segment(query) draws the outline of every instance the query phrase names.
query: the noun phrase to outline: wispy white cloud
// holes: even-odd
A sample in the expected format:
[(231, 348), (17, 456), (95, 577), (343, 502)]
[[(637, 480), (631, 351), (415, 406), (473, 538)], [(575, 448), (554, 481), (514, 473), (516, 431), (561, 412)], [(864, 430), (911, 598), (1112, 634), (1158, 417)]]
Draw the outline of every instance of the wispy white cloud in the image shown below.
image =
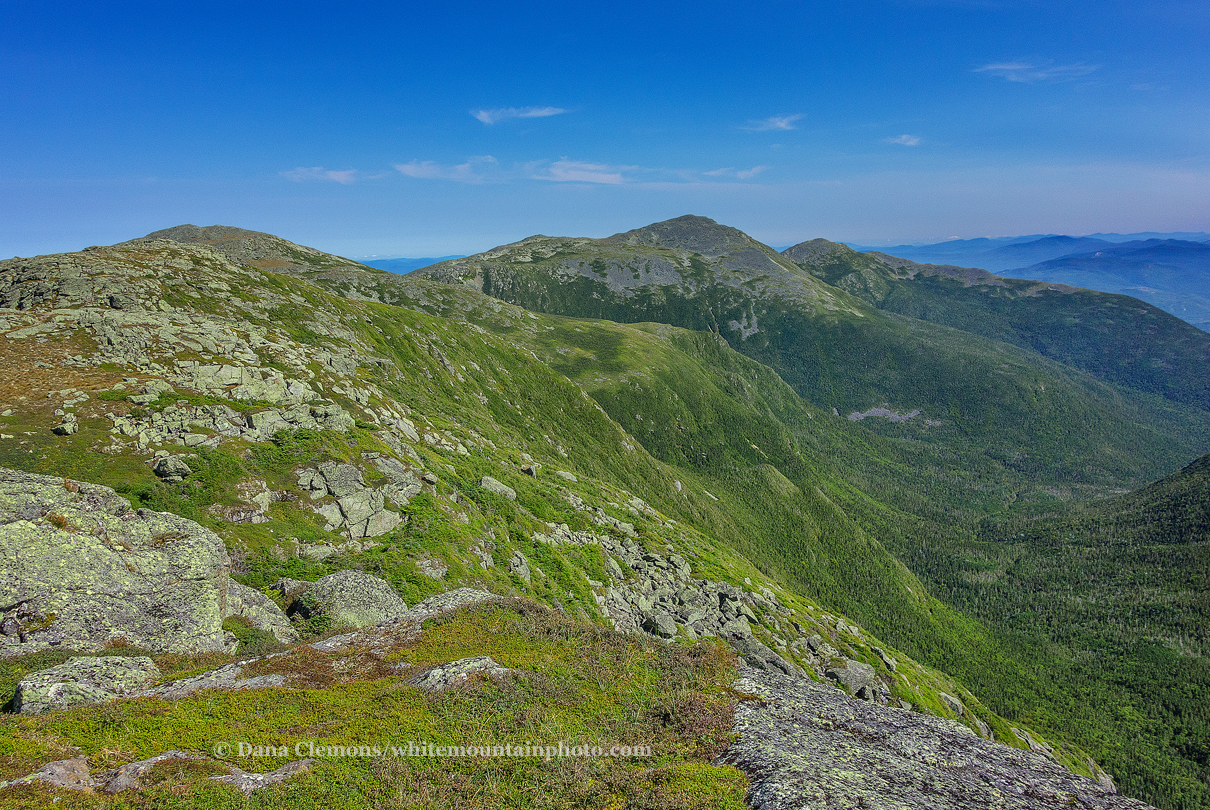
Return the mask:
[(885, 138), (883, 142), (894, 144), (898, 144), (906, 146), (918, 146), (921, 142), (921, 137), (904, 134), (899, 136)]
[(626, 166), (614, 166), (576, 161), (563, 158), (546, 166), (546, 173), (530, 175), (535, 179), (563, 182), (582, 182), (617, 185), (626, 182), (622, 172), (639, 168)]
[(540, 118), (553, 116), (565, 113), (566, 109), (550, 106), (540, 107), (506, 108), (471, 110), (470, 114), (485, 125), (492, 125), (501, 121), (514, 118)]
[(805, 117), (802, 113), (793, 115), (775, 116), (766, 119), (750, 121), (748, 125), (741, 128), (750, 131), (761, 131), (792, 130), (796, 128), (793, 124)]
[(354, 183), (358, 178), (357, 170), (327, 170), (322, 167), (298, 167), (291, 170), (279, 172), (281, 176), (296, 182), (301, 182), (312, 180), (330, 181), (346, 185)]
[(981, 72), (1000, 77), (1012, 82), (1027, 83), (1068, 81), (1090, 74), (1101, 66), (1081, 63), (1065, 65), (1041, 64), (1021, 61), (992, 63), (976, 68), (972, 72)]
[(414, 160), (405, 164), (395, 164), (394, 169), (407, 176), (420, 179), (436, 179), (475, 184), (486, 182), (486, 177), (476, 167), (490, 166), (497, 163), (495, 158), (489, 155), (468, 158), (466, 163), (455, 165), (444, 165), (429, 161)]
[(562, 157), (556, 160), (544, 159), (503, 166), (492, 156), (468, 157), (462, 164), (450, 165), (427, 160), (414, 160), (394, 165), (394, 169), (408, 177), (427, 180), (441, 180), (471, 184), (540, 181), (558, 183), (580, 183), (610, 185), (629, 185), (649, 187), (653, 184), (669, 186), (703, 184), (715, 186), (728, 182), (747, 181), (766, 171), (769, 167), (760, 165), (744, 169), (729, 167), (707, 171), (696, 169), (678, 169), (592, 162)]
[(738, 170), (733, 167), (728, 167), (702, 172), (702, 175), (713, 177), (733, 177), (737, 179), (744, 180), (749, 179), (767, 170), (768, 166), (759, 165), (748, 169), (742, 170)]

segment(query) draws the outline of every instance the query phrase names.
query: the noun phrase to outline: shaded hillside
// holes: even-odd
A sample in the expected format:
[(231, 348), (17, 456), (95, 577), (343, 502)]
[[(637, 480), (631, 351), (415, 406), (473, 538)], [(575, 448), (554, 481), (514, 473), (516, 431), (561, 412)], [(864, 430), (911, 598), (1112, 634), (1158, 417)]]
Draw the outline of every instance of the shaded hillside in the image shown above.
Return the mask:
[(1175, 240), (1146, 240), (1111, 246), (1054, 259), (1022, 268), (1015, 274), (1134, 296), (1163, 309), (1204, 330), (1210, 330), (1210, 243)]
[(1115, 234), (1100, 234), (1078, 238), (1059, 236), (964, 240), (921, 246), (902, 245), (884, 248), (856, 247), (859, 251), (919, 262), (980, 268), (1020, 278), (1065, 284), (1102, 292), (1128, 295), (1147, 302), (1202, 329), (1210, 329), (1210, 245), (1205, 244), (1206, 234), (1137, 234), (1126, 237)]
[(864, 246), (849, 244), (854, 249), (861, 252), (880, 252), (923, 263), (949, 264), (978, 267), (997, 272), (1014, 271), (1028, 265), (1069, 255), (1090, 252), (1120, 244), (1171, 240), (1205, 242), (1210, 235), (1202, 232), (1175, 232), (1165, 233), (1145, 232), (1131, 234), (1097, 233), (1076, 237), (1055, 234), (989, 238), (957, 239), (926, 245)]
[(1003, 278), (979, 269), (920, 264), (879, 253), (860, 254), (843, 245), (815, 239), (788, 249), (784, 253), (807, 271), (885, 311), (937, 323), (1032, 350), (1110, 382), (1208, 411), (1210, 406), (1210, 335), (1156, 308), (1132, 298), (1050, 283)]
[(1170, 807), (1205, 807), (1210, 764), (1210, 456), (1204, 456), (1182, 470), (1141, 490), (1105, 501), (1071, 506), (1064, 510), (1026, 513), (1005, 521), (987, 521), (975, 542), (913, 552), (913, 565), (948, 602), (986, 620), (1022, 649), (1048, 662), (1051, 679), (1068, 684), (1070, 704), (1109, 707), (1109, 713), (1094, 712), (1072, 728), (1072, 738), (1098, 753), (1128, 793)]

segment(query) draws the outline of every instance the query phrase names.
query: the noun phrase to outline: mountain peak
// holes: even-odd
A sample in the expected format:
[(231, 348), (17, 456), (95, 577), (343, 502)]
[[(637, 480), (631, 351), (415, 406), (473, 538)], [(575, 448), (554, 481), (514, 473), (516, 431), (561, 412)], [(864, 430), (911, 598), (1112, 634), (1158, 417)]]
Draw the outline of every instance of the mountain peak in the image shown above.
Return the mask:
[(816, 263), (829, 258), (840, 256), (857, 255), (856, 251), (843, 244), (834, 242), (821, 238), (817, 238), (794, 245), (781, 253), (796, 263)]
[(370, 269), (357, 262), (294, 243), (271, 234), (224, 225), (200, 226), (185, 224), (153, 232), (133, 242), (162, 239), (189, 244), (200, 244), (210, 247), (237, 263), (250, 265), (262, 269), (286, 272), (344, 269), (365, 271)]
[(722, 225), (707, 217), (695, 215), (685, 215), (607, 237), (603, 242), (636, 246), (641, 245), (689, 250), (707, 256), (714, 256), (733, 251), (736, 245), (754, 244), (755, 240), (736, 228)]
[(209, 244), (249, 238), (258, 236), (276, 238), (268, 234), (225, 225), (200, 226), (189, 224), (183, 224), (148, 234), (144, 239), (165, 239), (187, 243), (202, 243)]

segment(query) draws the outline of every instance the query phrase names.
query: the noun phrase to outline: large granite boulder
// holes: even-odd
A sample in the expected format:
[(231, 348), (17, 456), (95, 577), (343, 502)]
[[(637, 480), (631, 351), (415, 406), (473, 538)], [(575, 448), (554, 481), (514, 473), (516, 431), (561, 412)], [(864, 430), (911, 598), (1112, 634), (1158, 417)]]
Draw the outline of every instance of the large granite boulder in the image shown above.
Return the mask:
[(239, 617), (248, 621), (252, 627), (270, 632), (278, 642), (291, 643), (299, 640), (298, 634), (283, 611), (266, 595), (252, 588), (230, 580), (227, 588), (226, 617)]
[(0, 655), (23, 654), (57, 646), (87, 653), (121, 645), (160, 652), (195, 653), (232, 650), (232, 640), (222, 629), (222, 621), (230, 615), (244, 615), (254, 626), (269, 630), (282, 641), (291, 640), (288, 621), (274, 603), (229, 580), (230, 561), (222, 540), (212, 532), (183, 517), (144, 509), (132, 510), (128, 502), (107, 487), (0, 468)]
[(180, 516), (141, 509), (136, 511), (110, 488), (11, 470), (0, 470), (0, 608), (6, 611), (0, 622), (0, 654), (31, 652), (59, 644), (83, 651), (99, 650), (107, 644), (125, 644), (150, 650), (189, 653), (226, 650), (229, 646), (221, 627), (230, 563), (222, 540), (217, 535)]
[(845, 658), (842, 666), (838, 665), (826, 668), (825, 675), (836, 682), (852, 695), (865, 700), (873, 700), (877, 686), (876, 671), (871, 665)]
[(492, 477), (488, 476), (484, 476), (477, 481), (479, 486), (489, 491), (502, 496), (510, 500), (516, 500), (517, 494), (515, 490)]
[(305, 618), (326, 617), (331, 627), (366, 627), (401, 618), (407, 613), (408, 606), (386, 581), (365, 572), (354, 570), (344, 570), (321, 578), (295, 597), (290, 610), (300, 614)]

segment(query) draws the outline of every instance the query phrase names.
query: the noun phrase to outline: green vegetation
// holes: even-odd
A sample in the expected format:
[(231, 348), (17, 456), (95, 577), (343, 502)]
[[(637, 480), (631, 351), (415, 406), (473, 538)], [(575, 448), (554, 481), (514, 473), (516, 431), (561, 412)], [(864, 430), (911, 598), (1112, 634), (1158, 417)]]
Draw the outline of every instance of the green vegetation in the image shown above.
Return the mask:
[(1092, 753), (1117, 779), (1122, 791), (1164, 807), (1203, 807), (1210, 799), (1210, 662), (1206, 631), (1210, 624), (1210, 455), (1183, 470), (1138, 492), (1101, 502), (1073, 505), (1059, 512), (1037, 509), (984, 523), (978, 538), (909, 553), (936, 595), (968, 614), (982, 618), (1011, 647), (1047, 667), (1040, 704), (1053, 706), (1049, 713), (1028, 709), (1033, 726), (1053, 732), (1066, 723), (1062, 713), (1097, 706), (1064, 734)]
[[(76, 745), (95, 767), (115, 767), (177, 747), (209, 752), (219, 743), (293, 747), (297, 744), (407, 746), (409, 742), (439, 746), (613, 745), (651, 746), (651, 758), (435, 757), (351, 757), (318, 759), (310, 773), (248, 797), (207, 777), (223, 772), (215, 763), (165, 763), (152, 774), (147, 790), (110, 797), (53, 792), (37, 785), (7, 790), (5, 807), (28, 808), (50, 806), (79, 808), (224, 807), (424, 808), (445, 806), (562, 808), (743, 809), (747, 779), (735, 769), (709, 764), (730, 742), (734, 657), (719, 644), (665, 645), (571, 620), (532, 602), (476, 606), (428, 621), (422, 635), (393, 649), (388, 659), (415, 669), (469, 655), (489, 655), (504, 666), (526, 670), (524, 675), (496, 680), (477, 678), (461, 687), (431, 696), (406, 683), (401, 675), (344, 681), (322, 655), (289, 675), (306, 679), (298, 688), (202, 693), (175, 702), (141, 699), (39, 716), (10, 716), (0, 721), (0, 778), (10, 778)], [(236, 748), (226, 761), (260, 773), (287, 763), (292, 757), (240, 757)], [(272, 658), (259, 671), (274, 672)]]
[[(639, 287), (622, 294), (592, 277), (554, 280), (561, 259), (484, 265), (484, 291), (534, 310), (622, 321), (661, 321), (716, 334), (768, 368), (743, 364), (715, 338), (676, 335), (680, 358), (598, 322), (555, 327), (544, 340), (553, 366), (579, 382), (650, 451), (720, 499), (724, 519), (714, 520), (708, 507), (692, 516), (794, 590), (846, 612), (901, 649), (960, 678), (1002, 715), (1082, 746), (1118, 776), (1124, 790), (1167, 809), (1208, 805), (1205, 738), (1206, 527), (1189, 526), (1168, 535), (1195, 539), (1179, 548), (1153, 539), (1106, 552), (1080, 500), (1140, 485), (1186, 462), (1210, 444), (1205, 407), (1206, 338), (1159, 312), (1129, 310), (1129, 300), (1090, 293), (1027, 292), (1028, 283), (967, 287), (963, 279), (926, 275), (902, 280), (875, 258), (856, 255), (801, 267), (888, 312), (820, 313), (777, 291), (747, 298), (743, 288)], [(919, 407), (922, 417), (899, 424), (868, 418), (856, 426), (828, 416), (885, 403), (903, 412)], [(992, 544), (989, 531), (1043, 513), (1059, 523), (1039, 520), (1030, 538)], [(745, 339), (725, 324), (756, 312), (760, 331)], [(757, 470), (764, 463), (776, 468), (778, 479)], [(924, 580), (918, 584), (887, 552)]]

